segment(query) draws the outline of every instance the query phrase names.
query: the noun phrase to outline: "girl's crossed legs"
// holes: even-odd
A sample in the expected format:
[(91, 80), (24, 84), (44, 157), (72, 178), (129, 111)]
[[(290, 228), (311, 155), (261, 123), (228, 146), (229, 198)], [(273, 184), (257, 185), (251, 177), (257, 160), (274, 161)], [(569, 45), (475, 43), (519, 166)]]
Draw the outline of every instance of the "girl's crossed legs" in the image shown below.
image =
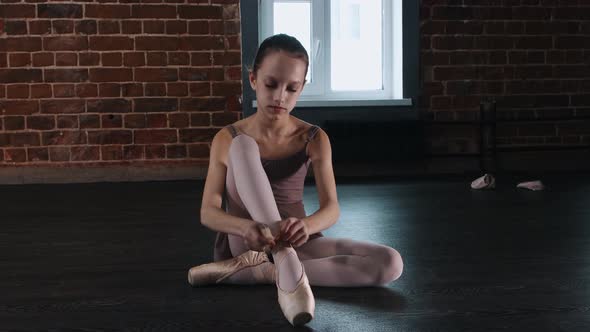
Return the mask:
[[(403, 262), (399, 253), (394, 249), (383, 245), (344, 239), (319, 237), (309, 241), (294, 251), (303, 264), (310, 284), (316, 286), (351, 287), (384, 285), (398, 278), (403, 271)], [(228, 169), (228, 195), (236, 202), (248, 211), (254, 220), (267, 224), (273, 230), (277, 230), (273, 226), (280, 218), (270, 184), (262, 167), (257, 143), (248, 135), (239, 135), (234, 138), (230, 147)], [(245, 284), (260, 283), (274, 283), (275, 264), (268, 262), (257, 266), (242, 269), (225, 280), (229, 283)], [(285, 280), (291, 285), (299, 278), (301, 271), (295, 263), (292, 248), (273, 253), (276, 262), (282, 261), (282, 257), (289, 258), (279, 271), (281, 280)], [(241, 236), (228, 235), (230, 248), (234, 257), (248, 250)]]
[[(399, 253), (394, 249), (382, 245), (346, 239), (323, 237), (318, 237), (295, 249), (303, 265), (311, 286), (346, 287), (375, 286), (385, 285), (399, 278), (403, 270), (403, 262)], [(255, 267), (247, 268), (237, 272), (225, 281), (229, 283), (241, 284), (274, 283), (274, 273), (275, 267), (274, 263), (267, 262)], [(231, 252), (235, 257), (242, 252)], [(240, 237), (236, 237), (237, 241), (242, 241)]]

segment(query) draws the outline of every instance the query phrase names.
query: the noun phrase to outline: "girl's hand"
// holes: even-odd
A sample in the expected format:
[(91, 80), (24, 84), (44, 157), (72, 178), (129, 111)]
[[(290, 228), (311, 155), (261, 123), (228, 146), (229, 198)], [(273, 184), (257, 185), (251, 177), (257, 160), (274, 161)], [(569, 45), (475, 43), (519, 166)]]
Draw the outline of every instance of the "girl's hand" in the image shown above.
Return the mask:
[(276, 244), (276, 242), (272, 235), (270, 230), (267, 225), (258, 222), (254, 222), (248, 229), (244, 237), (245, 245), (251, 250), (258, 251), (262, 251), (269, 252)]
[(279, 234), (277, 241), (283, 241), (288, 242), (294, 247), (298, 247), (304, 244), (308, 241), (309, 237), (308, 230), (306, 224), (300, 219), (294, 217), (290, 217), (279, 222), (280, 229)]

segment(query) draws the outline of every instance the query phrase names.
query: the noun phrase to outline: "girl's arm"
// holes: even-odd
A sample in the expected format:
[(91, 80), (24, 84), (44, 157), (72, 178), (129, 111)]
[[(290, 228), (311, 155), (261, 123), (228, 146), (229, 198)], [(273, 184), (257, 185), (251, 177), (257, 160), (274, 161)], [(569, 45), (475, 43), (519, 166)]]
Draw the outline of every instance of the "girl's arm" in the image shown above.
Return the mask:
[(305, 224), (309, 234), (313, 234), (329, 228), (337, 222), (340, 212), (337, 196), (335, 181), (332, 165), (332, 153), (329, 139), (326, 133), (321, 128), (308, 146), (308, 154), (312, 162), (315, 181), (319, 199), (320, 208), (313, 214), (302, 219)]
[(221, 232), (244, 237), (248, 231), (255, 223), (253, 220), (246, 219), (233, 216), (225, 212), (222, 208), (222, 204), (227, 168), (227, 157), (232, 138), (230, 133), (223, 129), (217, 133), (212, 141), (208, 171), (205, 183), (200, 213), (200, 219), (202, 224), (213, 231)]

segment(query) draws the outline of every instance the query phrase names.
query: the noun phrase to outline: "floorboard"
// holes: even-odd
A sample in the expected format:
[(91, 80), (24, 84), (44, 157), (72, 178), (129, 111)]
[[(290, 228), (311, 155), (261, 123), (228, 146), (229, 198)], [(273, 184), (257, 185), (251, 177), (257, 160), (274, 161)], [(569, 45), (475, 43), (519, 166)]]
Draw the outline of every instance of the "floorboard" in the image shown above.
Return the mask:
[[(341, 206), (341, 220), (326, 235), (380, 243), (396, 248), (404, 257), (405, 269), (400, 279), (383, 288), (343, 288), (313, 287), (316, 303), (316, 318), (302, 331), (590, 331), (590, 177), (586, 175), (556, 175), (544, 177), (548, 189), (539, 193), (515, 189), (518, 176), (500, 178), (495, 191), (472, 191), (465, 177), (414, 179), (387, 178), (373, 179), (338, 179), (338, 193)], [(188, 267), (211, 261), (214, 233), (199, 224), (199, 211), (203, 181), (171, 181), (163, 182), (0, 186), (0, 267), (0, 330), (101, 331), (294, 331), (282, 316), (273, 286), (220, 286), (193, 288), (186, 283)], [(317, 197), (313, 183), (306, 184), (304, 201), (309, 214), (317, 209)]]

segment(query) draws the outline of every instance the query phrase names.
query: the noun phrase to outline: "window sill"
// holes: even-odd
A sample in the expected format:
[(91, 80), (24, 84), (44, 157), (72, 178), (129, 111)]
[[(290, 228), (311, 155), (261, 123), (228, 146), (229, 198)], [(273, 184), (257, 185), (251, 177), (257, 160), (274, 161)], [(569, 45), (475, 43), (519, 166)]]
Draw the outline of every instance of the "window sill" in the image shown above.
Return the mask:
[[(375, 106), (412, 106), (412, 99), (408, 98), (403, 99), (387, 100), (299, 100), (296, 105), (296, 108), (319, 107), (342, 107)], [(257, 108), (257, 104), (256, 100), (252, 100), (252, 107)]]

